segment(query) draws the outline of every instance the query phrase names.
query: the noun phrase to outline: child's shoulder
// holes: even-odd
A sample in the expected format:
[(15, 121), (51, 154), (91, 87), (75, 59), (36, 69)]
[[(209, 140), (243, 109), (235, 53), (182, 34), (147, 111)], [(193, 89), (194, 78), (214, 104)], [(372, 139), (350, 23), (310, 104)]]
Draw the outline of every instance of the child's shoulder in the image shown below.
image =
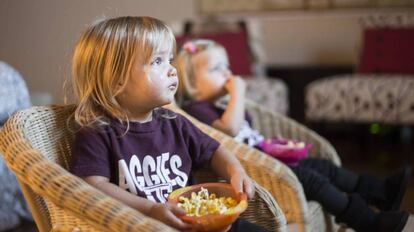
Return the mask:
[(206, 100), (189, 100), (191, 101), (187, 101), (183, 103), (183, 107), (214, 107), (214, 103), (212, 103)]
[(208, 101), (202, 100), (204, 101), (189, 101), (184, 103), (182, 107), (185, 111), (190, 113), (191, 114), (196, 113), (196, 114), (200, 113), (204, 113), (218, 110), (218, 107), (213, 103)]
[(107, 134), (110, 130), (111, 132), (110, 126), (111, 128), (111, 123), (103, 123), (93, 122), (93, 123), (83, 126), (76, 126), (76, 128), (74, 130), (75, 135), (80, 136), (98, 136), (103, 134)]

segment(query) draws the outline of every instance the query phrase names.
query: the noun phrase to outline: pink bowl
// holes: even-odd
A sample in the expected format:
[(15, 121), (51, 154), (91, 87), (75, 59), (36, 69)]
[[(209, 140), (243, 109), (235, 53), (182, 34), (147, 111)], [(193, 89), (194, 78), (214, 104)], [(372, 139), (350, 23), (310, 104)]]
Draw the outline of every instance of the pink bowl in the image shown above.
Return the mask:
[(288, 144), (290, 142), (296, 145), (301, 142), (294, 140), (282, 139), (278, 139), (272, 138), (274, 139), (270, 139), (264, 140), (260, 143), (258, 145), (261, 150), (275, 158), (276, 158), (285, 163), (289, 165), (295, 166), (298, 162), (306, 157), (312, 145), (305, 143), (303, 147), (289, 147)]

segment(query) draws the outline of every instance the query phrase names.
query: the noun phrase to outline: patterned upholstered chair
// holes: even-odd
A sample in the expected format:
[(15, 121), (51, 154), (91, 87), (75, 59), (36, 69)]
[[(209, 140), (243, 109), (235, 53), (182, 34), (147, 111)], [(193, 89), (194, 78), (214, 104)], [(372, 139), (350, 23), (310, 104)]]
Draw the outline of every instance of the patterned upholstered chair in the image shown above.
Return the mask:
[(281, 80), (276, 78), (272, 78), (256, 76), (257, 77), (249, 77), (245, 78), (247, 88), (246, 91), (246, 97), (251, 100), (265, 107), (274, 112), (279, 113), (283, 115), (287, 115), (289, 110), (289, 94), (287, 85)]
[[(15, 175), (8, 169), (2, 157), (0, 157), (0, 231), (4, 231), (12, 228), (18, 225), (22, 219), (27, 219), (31, 220), (31, 214), (27, 207), (27, 206), (17, 182)], [(26, 108), (30, 106), (30, 99), (26, 85), (20, 74), (9, 65), (0, 61), (0, 127), (2, 127), (4, 123), (15, 111)]]
[[(73, 134), (72, 123), (68, 119), (74, 110), (74, 106), (51, 106), (33, 107), (15, 114), (7, 121), (0, 134), (0, 150), (7, 164), (15, 173), (33, 213), (35, 221), (40, 232), (55, 231), (173, 231), (173, 229), (162, 223), (152, 219), (108, 196), (67, 171)], [(274, 199), (275, 193), (271, 193), (267, 189), (274, 191), (280, 186), (279, 181), (288, 186), (296, 180), (290, 178), (284, 171), (283, 166), (272, 160), (269, 164), (265, 156), (255, 151), (250, 151), (246, 148), (238, 145), (228, 139), (220, 140), (226, 146), (234, 150), (249, 173), (257, 183), (255, 198), (249, 202), (249, 207), (243, 215), (246, 219), (263, 226), (270, 231), (284, 231), (286, 227), (286, 220), (284, 215)], [(286, 187), (286, 192), (278, 190), (287, 201), (295, 202), (298, 189)], [(207, 171), (199, 171), (198, 176), (205, 181), (218, 181)], [(291, 217), (301, 217), (296, 214), (302, 206), (298, 203), (292, 204)], [(254, 158), (258, 162), (251, 162), (245, 158)], [(204, 126), (204, 130), (211, 130)], [(273, 188), (267, 188), (271, 186), (278, 186)], [(283, 176), (287, 176), (286, 181)]]
[[(286, 218), (288, 231), (337, 231), (345, 229), (334, 222), (333, 217), (323, 211), (321, 207), (318, 203), (313, 201), (309, 202), (305, 198), (302, 186), (293, 172), (287, 166), (254, 148), (251, 148), (244, 144), (236, 142), (233, 138), (209, 126), (202, 123), (178, 109), (171, 106), (172, 109), (177, 110), (188, 117), (192, 122), (208, 134), (219, 141), (236, 154), (238, 158), (244, 165), (249, 175), (259, 184), (271, 193), (281, 208)], [(335, 164), (340, 165), (341, 163), (337, 153), (333, 146), (326, 140), (311, 130), (289, 118), (279, 113), (274, 112), (263, 106), (248, 100), (246, 106), (248, 111), (252, 117), (253, 123), (253, 127), (261, 132), (264, 136), (268, 138), (281, 136), (308, 142), (314, 144), (309, 155), (332, 160)]]
[(311, 121), (346, 122), (369, 123), (376, 122), (399, 125), (414, 125), (414, 47), (412, 43), (414, 39), (414, 16), (404, 15), (379, 15), (363, 18), (362, 23), (365, 30), (361, 58), (357, 73), (353, 74), (333, 76), (314, 81), (306, 87), (306, 118)]
[(307, 105), (306, 117), (311, 120), (316, 121), (326, 121), (363, 122), (365, 123), (378, 122), (389, 124), (411, 125), (414, 124), (414, 76), (404, 75), (351, 74), (335, 76), (315, 81), (308, 86), (306, 95)]

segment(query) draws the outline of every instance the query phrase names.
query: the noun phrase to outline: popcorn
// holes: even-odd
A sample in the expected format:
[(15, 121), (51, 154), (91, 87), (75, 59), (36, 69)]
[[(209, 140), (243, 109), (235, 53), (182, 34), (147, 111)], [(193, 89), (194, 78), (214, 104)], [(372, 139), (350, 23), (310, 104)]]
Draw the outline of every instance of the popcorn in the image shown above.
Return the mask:
[(185, 197), (180, 197), (179, 200), (178, 206), (185, 210), (188, 216), (197, 216), (197, 217), (206, 215), (211, 214), (223, 214), (233, 207), (237, 206), (237, 201), (230, 197), (223, 197), (217, 198), (216, 194), (209, 194), (207, 189), (203, 188), (197, 193), (192, 192), (190, 199)]

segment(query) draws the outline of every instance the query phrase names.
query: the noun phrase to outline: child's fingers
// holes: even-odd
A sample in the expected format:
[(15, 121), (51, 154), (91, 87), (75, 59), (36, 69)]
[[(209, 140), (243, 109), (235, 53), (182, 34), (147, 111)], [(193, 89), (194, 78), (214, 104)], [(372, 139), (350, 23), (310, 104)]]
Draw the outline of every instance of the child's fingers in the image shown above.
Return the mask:
[(247, 195), (249, 199), (252, 199), (254, 196), (255, 190), (254, 185), (251, 180), (247, 179), (245, 179), (243, 183), (244, 187), (244, 191)]
[(185, 210), (179, 207), (174, 205), (170, 205), (170, 209), (173, 214), (178, 215), (184, 215), (186, 214)]
[(180, 230), (188, 230), (192, 229), (191, 225), (184, 222), (178, 218), (174, 215), (171, 216), (173, 217), (169, 217), (167, 224), (171, 226)]
[(238, 178), (233, 181), (231, 181), (231, 184), (236, 193), (244, 192), (243, 189), (243, 180), (239, 178)]
[(192, 226), (189, 224), (184, 222), (176, 216), (177, 214), (180, 215), (180, 208), (176, 207), (177, 206), (173, 206), (169, 208), (171, 209), (170, 210), (168, 218), (167, 223), (168, 224), (173, 227), (182, 230), (188, 230), (192, 229)]

